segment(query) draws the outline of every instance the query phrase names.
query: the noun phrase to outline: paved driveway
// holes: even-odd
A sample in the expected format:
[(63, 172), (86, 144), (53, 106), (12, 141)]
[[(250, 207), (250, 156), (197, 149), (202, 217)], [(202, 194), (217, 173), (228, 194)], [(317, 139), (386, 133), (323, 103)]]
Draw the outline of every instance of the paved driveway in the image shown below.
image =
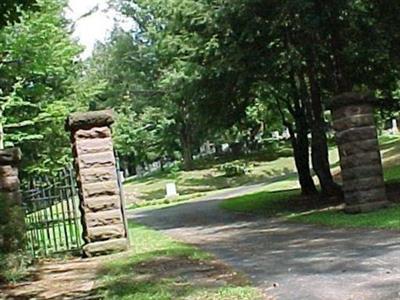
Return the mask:
[(307, 225), (293, 224), (274, 219), (270, 220), (252, 216), (229, 213), (219, 208), (219, 202), (223, 199), (255, 190), (261, 186), (255, 186), (230, 190), (196, 202), (190, 202), (167, 208), (129, 212), (129, 217), (136, 221), (162, 231), (176, 239), (197, 245), (201, 248), (213, 253), (222, 260), (235, 268), (248, 274), (254, 283), (267, 294), (281, 300), (312, 300), (316, 299), (337, 300), (400, 300), (400, 232), (371, 231), (367, 230), (335, 230)]

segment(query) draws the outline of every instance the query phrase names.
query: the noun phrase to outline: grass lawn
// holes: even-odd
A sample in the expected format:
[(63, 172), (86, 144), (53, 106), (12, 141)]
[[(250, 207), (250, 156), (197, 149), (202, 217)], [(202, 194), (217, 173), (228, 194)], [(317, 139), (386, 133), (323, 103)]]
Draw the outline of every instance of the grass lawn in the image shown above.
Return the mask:
[(380, 210), (375, 212), (352, 215), (347, 214), (339, 210), (329, 210), (310, 213), (289, 215), (287, 219), (291, 221), (324, 225), (332, 227), (355, 228), (370, 228), (396, 230), (400, 230), (400, 205), (396, 205), (390, 208)]
[[(150, 201), (157, 203), (165, 201), (165, 184), (172, 182), (176, 183), (178, 192), (184, 200), (197, 197), (197, 195), (228, 188), (238, 187), (248, 184), (253, 184), (265, 182), (279, 176), (295, 176), (295, 165), (292, 157), (284, 156), (281, 154), (275, 154), (271, 157), (272, 154), (265, 153), (246, 157), (231, 161), (232, 163), (247, 164), (249, 172), (242, 176), (234, 177), (225, 177), (223, 173), (218, 168), (227, 161), (223, 161), (210, 158), (198, 161), (196, 161), (197, 168), (192, 171), (160, 172), (150, 176), (127, 181), (124, 185), (124, 189), (126, 198), (128, 204), (135, 202), (141, 206)], [(337, 150), (332, 147), (330, 153), (333, 164), (337, 164), (338, 160)], [(283, 151), (286, 156), (287, 151)], [(282, 149), (287, 150), (287, 148)]]
[[(299, 197), (300, 193), (294, 181), (284, 180), (271, 185), (267, 185), (264, 191), (227, 200), (221, 203), (221, 207), (235, 212), (261, 214), (267, 217), (281, 216), (291, 221), (324, 225), (335, 227), (360, 228), (400, 229), (400, 205), (397, 204), (392, 207), (375, 212), (353, 215), (346, 214), (339, 209), (334, 207), (330, 209), (321, 209), (318, 199), (310, 200), (312, 202), (305, 203), (306, 200)], [(381, 136), (380, 142), (384, 168), (384, 175), (386, 183), (393, 183), (400, 182), (400, 138), (391, 136)]]
[(106, 299), (158, 300), (185, 299), (192, 300), (253, 300), (262, 299), (258, 290), (250, 286), (246, 278), (214, 259), (211, 255), (193, 247), (175, 241), (158, 232), (137, 224), (130, 224), (130, 233), (132, 248), (128, 253), (113, 257), (112, 260), (104, 262), (98, 273), (101, 284), (100, 294)]

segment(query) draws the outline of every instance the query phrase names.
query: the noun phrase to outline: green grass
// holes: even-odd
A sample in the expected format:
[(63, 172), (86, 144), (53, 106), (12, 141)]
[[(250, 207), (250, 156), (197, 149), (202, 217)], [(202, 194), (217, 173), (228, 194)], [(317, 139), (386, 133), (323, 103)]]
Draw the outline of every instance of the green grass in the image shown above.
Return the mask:
[[(201, 193), (202, 194), (223, 189), (241, 186), (248, 184), (254, 184), (268, 181), (279, 176), (290, 176), (295, 173), (295, 166), (293, 158), (287, 153), (288, 145), (281, 145), (280, 151), (265, 151), (258, 154), (245, 156), (239, 159), (227, 158), (222, 160), (218, 159), (208, 158), (196, 161), (196, 169), (192, 171), (173, 170), (175, 172), (161, 172), (142, 178), (127, 181), (124, 186), (128, 204), (133, 203), (138, 203), (140, 207), (147, 202), (156, 200), (154, 203), (158, 205), (157, 201), (164, 201), (166, 183), (172, 182), (176, 183), (179, 194), (186, 199), (194, 198), (196, 194)], [(385, 170), (391, 169), (389, 173), (385, 174), (387, 180), (391, 181), (400, 179), (400, 136), (382, 135), (379, 138), (383, 160)], [(230, 178), (223, 176), (223, 172), (219, 170), (220, 166), (227, 162), (231, 162), (237, 164), (248, 164), (250, 172), (242, 176)], [(331, 165), (333, 174), (340, 173), (338, 152), (335, 146), (331, 146), (329, 152)], [(293, 180), (293, 185), (288, 185), (282, 188), (297, 188), (297, 180)], [(390, 168), (394, 166), (399, 166), (397, 170)]]
[[(158, 232), (137, 224), (130, 224), (130, 233), (132, 248), (128, 254), (114, 256), (112, 260), (106, 261), (97, 274), (102, 287), (99, 293), (106, 299), (157, 300), (193, 299), (210, 300), (251, 300), (261, 299), (259, 292), (244, 280), (239, 283), (232, 282), (223, 284), (203, 284), (201, 278), (203, 274), (207, 275), (207, 269), (218, 270), (211, 255), (196, 248), (173, 240)], [(218, 273), (227, 274), (227, 270), (223, 269)]]
[(385, 181), (386, 183), (390, 183), (399, 182), (400, 180), (400, 166), (394, 166), (387, 169), (385, 169), (384, 175)]
[(374, 212), (351, 215), (339, 210), (330, 210), (315, 212), (307, 214), (296, 214), (288, 217), (288, 220), (297, 222), (317, 224), (322, 225), (339, 228), (366, 228), (377, 229), (400, 230), (400, 205), (397, 205), (390, 208), (384, 209)]
[[(34, 211), (25, 216), (26, 232), (27, 243), (26, 247), (30, 254), (36, 257), (47, 256), (55, 256), (68, 250), (75, 249), (79, 253), (79, 246), (83, 244), (82, 235), (82, 228), (80, 220), (80, 214), (79, 210), (75, 211), (70, 198), (68, 201), (64, 201), (39, 210)], [(76, 198), (72, 201), (76, 201), (76, 207), (79, 207), (79, 199)]]
[[(165, 184), (172, 182), (176, 182), (178, 193), (183, 197), (195, 195), (199, 193), (206, 193), (223, 189), (237, 187), (249, 184), (253, 184), (265, 182), (280, 176), (289, 176), (295, 174), (295, 165), (292, 157), (285, 153), (278, 154), (272, 153), (261, 153), (261, 154), (246, 156), (239, 159), (233, 159), (229, 160), (231, 163), (247, 165), (249, 172), (244, 175), (235, 177), (228, 177), (224, 176), (224, 172), (220, 170), (220, 166), (227, 162), (224, 160), (218, 160), (210, 158), (198, 161), (196, 163), (197, 169), (190, 171), (179, 171), (171, 173), (165, 172), (159, 172), (154, 175), (127, 181), (124, 185), (124, 190), (128, 204), (133, 203), (144, 203), (148, 201), (158, 200), (163, 201), (165, 194)], [(337, 163), (338, 157), (337, 150), (332, 147), (331, 152), (332, 163)], [(284, 146), (281, 152), (287, 152)]]
[(155, 200), (141, 201), (143, 202), (133, 203), (130, 204), (125, 208), (130, 209), (142, 208), (151, 206), (151, 208), (160, 208), (168, 206), (173, 205), (187, 201), (204, 196), (207, 193), (198, 193), (194, 194), (181, 196), (179, 196), (175, 198), (166, 198)]
[(277, 192), (264, 191), (226, 200), (222, 202), (220, 206), (225, 209), (236, 212), (245, 213), (258, 214), (267, 217), (283, 217), (290, 221), (323, 225), (340, 228), (370, 228), (394, 230), (400, 230), (400, 205), (394, 205), (392, 207), (374, 212), (358, 214), (347, 214), (338, 208), (334, 208), (327, 210), (313, 210), (313, 206), (317, 207), (318, 202), (312, 203), (305, 210), (303, 205), (299, 205), (299, 190), (285, 190)]
[(220, 205), (221, 208), (232, 211), (242, 213), (257, 214), (261, 214), (267, 217), (277, 216), (284, 215), (290, 212), (290, 205), (293, 198), (299, 195), (299, 190), (285, 190), (276, 192), (264, 191), (235, 198), (230, 199), (223, 201)]

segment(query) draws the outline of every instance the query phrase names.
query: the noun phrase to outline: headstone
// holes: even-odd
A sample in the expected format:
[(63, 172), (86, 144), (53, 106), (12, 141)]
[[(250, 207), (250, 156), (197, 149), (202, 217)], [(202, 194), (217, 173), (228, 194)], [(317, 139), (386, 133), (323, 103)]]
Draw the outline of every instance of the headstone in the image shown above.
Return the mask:
[(276, 139), (280, 139), (281, 137), (279, 131), (273, 131), (271, 134), (272, 138)]
[(166, 198), (175, 198), (179, 196), (178, 192), (177, 194), (176, 184), (174, 183), (167, 183), (166, 186)]
[(228, 143), (225, 143), (221, 145), (222, 149), (222, 152), (228, 152), (230, 149), (230, 147)]
[(345, 211), (352, 213), (366, 212), (377, 209), (388, 205), (385, 186), (383, 176), (383, 172), (377, 136), (377, 132), (374, 119), (374, 111), (373, 107), (376, 103), (375, 99), (368, 96), (355, 93), (345, 93), (334, 98), (331, 103), (331, 107), (333, 120), (333, 126), (336, 131), (336, 139), (339, 151), (343, 182), (343, 189), (346, 206)]
[(83, 249), (85, 255), (89, 257), (123, 251), (128, 248), (128, 233), (121, 188), (118, 183), (118, 179), (110, 126), (114, 122), (112, 111), (98, 111), (86, 113), (77, 113), (70, 115), (67, 121), (67, 128), (71, 133), (71, 138), (78, 180), (80, 203), (82, 216), (83, 238), (85, 242)]
[(290, 137), (290, 133), (288, 128), (286, 128), (282, 134), (282, 138), (285, 139), (289, 139)]
[(397, 121), (396, 119), (392, 119), (392, 128), (391, 130), (392, 134), (398, 134), (399, 132)]
[(0, 248), (2, 252), (7, 253), (15, 252), (22, 249), (24, 245), (25, 230), (24, 213), (22, 206), (22, 199), (20, 189), (20, 182), (18, 176), (18, 167), (21, 160), (21, 152), (19, 148), (10, 148), (12, 149), (0, 150), (0, 231)]
[(119, 171), (121, 183), (124, 183), (125, 179), (125, 173), (122, 169), (121, 171)]

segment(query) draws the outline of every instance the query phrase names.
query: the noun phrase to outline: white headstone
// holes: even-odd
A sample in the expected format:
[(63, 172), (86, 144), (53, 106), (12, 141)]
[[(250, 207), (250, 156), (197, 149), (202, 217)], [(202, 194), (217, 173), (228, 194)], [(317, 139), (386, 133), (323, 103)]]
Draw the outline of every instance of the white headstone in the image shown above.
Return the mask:
[(121, 183), (124, 183), (125, 179), (124, 171), (119, 171), (120, 173), (120, 177)]
[(397, 125), (397, 121), (396, 119), (392, 119), (392, 134), (398, 134), (399, 132), (398, 126)]
[(172, 198), (177, 197), (180, 195), (177, 193), (176, 184), (174, 183), (167, 183), (166, 186), (166, 198)]
[(230, 147), (228, 143), (225, 143), (221, 145), (222, 151), (224, 152), (228, 152), (230, 149)]
[(280, 139), (281, 136), (280, 135), (279, 131), (273, 131), (271, 135), (272, 135), (272, 138), (276, 139)]

